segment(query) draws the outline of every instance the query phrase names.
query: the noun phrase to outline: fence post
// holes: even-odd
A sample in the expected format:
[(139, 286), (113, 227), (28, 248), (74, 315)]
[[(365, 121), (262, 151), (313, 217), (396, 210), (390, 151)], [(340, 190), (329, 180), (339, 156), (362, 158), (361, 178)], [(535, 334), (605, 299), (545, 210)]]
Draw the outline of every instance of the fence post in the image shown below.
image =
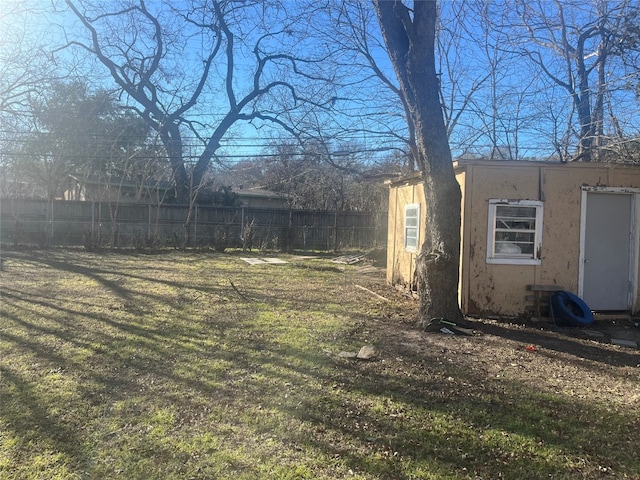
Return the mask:
[(194, 222), (194, 237), (193, 241), (194, 247), (197, 247), (197, 235), (198, 215), (198, 206), (196, 203), (195, 207)]
[(334, 238), (333, 247), (334, 253), (338, 253), (338, 208), (336, 208), (334, 216)]
[(50, 247), (53, 242), (54, 232), (54, 203), (55, 203), (52, 199), (51, 204), (50, 225), (50, 233), (48, 241), (48, 247), (49, 245)]

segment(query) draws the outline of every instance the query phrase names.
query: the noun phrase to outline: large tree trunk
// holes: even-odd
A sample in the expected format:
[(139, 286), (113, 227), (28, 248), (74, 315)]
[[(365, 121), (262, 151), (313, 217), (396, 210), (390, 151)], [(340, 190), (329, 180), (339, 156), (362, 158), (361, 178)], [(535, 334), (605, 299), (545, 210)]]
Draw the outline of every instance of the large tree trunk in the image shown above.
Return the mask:
[(170, 163), (174, 179), (176, 190), (176, 199), (179, 204), (189, 204), (190, 196), (190, 182), (184, 162), (182, 149), (183, 145), (178, 126), (174, 125), (159, 128), (159, 134)]
[(425, 237), (416, 263), (418, 286), (420, 297), (420, 322), (427, 322), (435, 318), (443, 318), (456, 321), (462, 318), (458, 303), (458, 292), (460, 249), (460, 212), (461, 194), (459, 186), (452, 171), (448, 173), (445, 168), (432, 171), (430, 175), (423, 174), (426, 209), (426, 220)]
[(439, 80), (436, 69), (435, 56), (435, 46), (437, 6), (435, 1), (414, 2), (413, 14), (401, 1), (374, 0), (382, 33), (416, 132), (417, 162), (422, 174), (426, 202), (425, 237), (417, 263), (417, 280), (420, 297), (420, 323), (426, 324), (433, 319), (440, 318), (456, 321), (463, 319), (458, 304), (458, 291), (460, 248), (460, 222), (461, 192), (455, 176), (445, 123), (439, 97)]
[[(423, 323), (435, 318), (443, 318), (456, 321), (461, 319), (458, 301), (459, 266), (460, 256), (460, 225), (461, 191), (455, 177), (449, 145), (439, 102), (425, 98), (421, 105), (417, 131), (419, 156), (418, 161), (422, 172), (426, 209), (425, 237), (417, 262), (417, 276), (420, 298), (420, 316)], [(426, 83), (425, 88), (437, 88), (437, 85)]]

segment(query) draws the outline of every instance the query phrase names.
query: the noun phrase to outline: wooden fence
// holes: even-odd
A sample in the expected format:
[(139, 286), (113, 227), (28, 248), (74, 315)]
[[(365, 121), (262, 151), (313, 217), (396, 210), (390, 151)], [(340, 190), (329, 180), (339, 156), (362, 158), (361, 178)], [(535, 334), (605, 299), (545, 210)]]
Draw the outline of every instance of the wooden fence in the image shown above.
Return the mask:
[(273, 249), (285, 251), (298, 250), (318, 250), (335, 251), (349, 249), (365, 249), (386, 245), (387, 227), (387, 212), (371, 213), (230, 207), (197, 206), (192, 209), (190, 222), (186, 222), (189, 211), (187, 206), (169, 205), (116, 204), (93, 202), (31, 200), (27, 199), (1, 199), (0, 204), (0, 241), (4, 244), (32, 244), (44, 246), (84, 246), (88, 248), (127, 247), (143, 248), (173, 246), (180, 247), (200, 247), (209, 246), (221, 251), (226, 248)]

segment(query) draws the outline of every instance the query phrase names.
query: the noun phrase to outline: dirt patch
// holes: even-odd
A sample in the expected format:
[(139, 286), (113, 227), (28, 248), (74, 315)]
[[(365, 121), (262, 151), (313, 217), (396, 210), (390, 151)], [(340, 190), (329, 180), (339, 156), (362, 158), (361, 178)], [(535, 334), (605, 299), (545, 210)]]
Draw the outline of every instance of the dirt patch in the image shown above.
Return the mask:
[(387, 299), (384, 317), (376, 321), (375, 326), (382, 345), (380, 351), (391, 359), (402, 358), (402, 364), (409, 362), (418, 363), (426, 358), (469, 372), (469, 383), (487, 384), (487, 379), (504, 379), (543, 391), (570, 395), (582, 399), (609, 402), (623, 408), (640, 408), (640, 349), (614, 344), (610, 340), (620, 338), (640, 341), (640, 330), (631, 319), (598, 321), (589, 328), (560, 328), (551, 323), (521, 324), (489, 319), (467, 319), (475, 333), (471, 336), (464, 336), (424, 332), (416, 327), (417, 301), (405, 293), (387, 285), (377, 272), (358, 277), (359, 282), (373, 292)]

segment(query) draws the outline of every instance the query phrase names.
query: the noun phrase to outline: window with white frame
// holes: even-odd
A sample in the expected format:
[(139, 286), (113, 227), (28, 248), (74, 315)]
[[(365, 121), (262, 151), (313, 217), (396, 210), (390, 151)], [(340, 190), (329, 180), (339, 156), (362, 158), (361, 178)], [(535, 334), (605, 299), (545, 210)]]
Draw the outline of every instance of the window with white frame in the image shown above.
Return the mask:
[(404, 243), (405, 249), (409, 252), (417, 252), (419, 239), (419, 228), (420, 222), (419, 218), (420, 212), (420, 203), (414, 203), (405, 205), (404, 226)]
[(540, 257), (543, 211), (543, 203), (538, 201), (526, 200), (513, 201), (494, 199), (489, 201), (489, 212), (487, 250), (487, 263), (516, 264), (540, 264)]

